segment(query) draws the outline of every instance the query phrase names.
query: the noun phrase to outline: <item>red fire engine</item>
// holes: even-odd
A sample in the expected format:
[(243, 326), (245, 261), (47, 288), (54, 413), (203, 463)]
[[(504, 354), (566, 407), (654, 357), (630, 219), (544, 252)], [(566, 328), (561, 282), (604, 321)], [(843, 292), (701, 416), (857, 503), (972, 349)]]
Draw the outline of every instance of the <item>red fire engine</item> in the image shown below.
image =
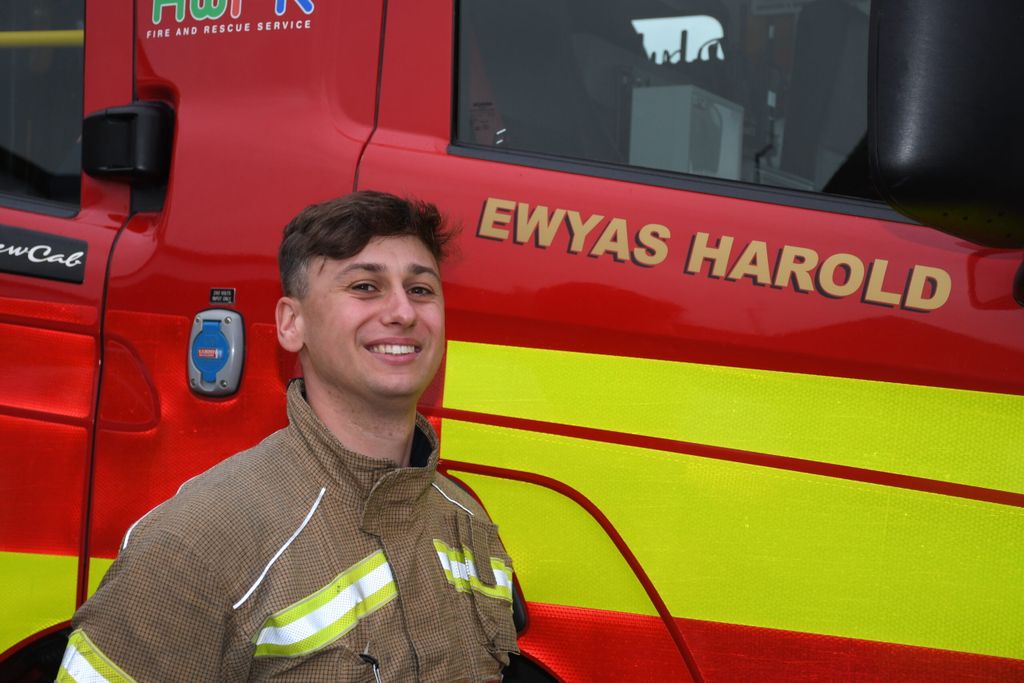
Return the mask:
[(56, 672), (72, 613), (96, 587), (130, 525), (191, 477), (285, 424), (283, 388), (298, 366), (276, 343), (272, 308), (280, 293), (275, 258), (282, 227), (302, 206), (361, 187), (434, 200), (463, 226), (456, 254), (444, 271), (449, 339), (445, 365), (420, 407), (441, 429), (443, 467), (476, 494), (500, 526), (528, 611), (513, 680), (1021, 680), (1024, 676), (1024, 232), (1019, 167), (1024, 99), (1018, 86), (1022, 13), (1000, 0), (438, 0), (39, 0), (0, 8), (0, 550), (0, 679), (39, 680)]

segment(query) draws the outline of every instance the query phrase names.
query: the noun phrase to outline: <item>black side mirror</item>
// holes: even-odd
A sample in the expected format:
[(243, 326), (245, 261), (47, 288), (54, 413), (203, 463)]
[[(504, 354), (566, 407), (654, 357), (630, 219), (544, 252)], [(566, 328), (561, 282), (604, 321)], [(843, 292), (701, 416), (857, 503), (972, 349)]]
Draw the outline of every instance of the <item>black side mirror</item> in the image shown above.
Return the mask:
[(1024, 68), (1024, 4), (1010, 0), (872, 0), (869, 65), (869, 155), (872, 179), (883, 198), (896, 210), (917, 221), (983, 246), (1010, 248), (1024, 246), (1024, 90), (1017, 81)]
[(160, 102), (136, 102), (129, 105), (102, 110), (88, 115), (83, 122), (82, 143), (82, 164), (84, 171), (93, 177), (125, 181), (136, 187), (153, 186), (165, 183), (169, 174), (174, 127), (174, 113), (170, 107)]

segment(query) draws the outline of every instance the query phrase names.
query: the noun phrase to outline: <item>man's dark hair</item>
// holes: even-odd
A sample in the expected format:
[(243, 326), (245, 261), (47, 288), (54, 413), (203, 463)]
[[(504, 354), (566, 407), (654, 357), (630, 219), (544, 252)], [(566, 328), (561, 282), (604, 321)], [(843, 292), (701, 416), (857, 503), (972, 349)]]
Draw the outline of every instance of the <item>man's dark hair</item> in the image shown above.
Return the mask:
[(440, 265), (447, 253), (447, 245), (454, 233), (434, 204), (414, 199), (405, 199), (383, 192), (363, 190), (341, 197), (308, 206), (293, 218), (285, 228), (278, 259), (283, 290), (286, 296), (303, 298), (307, 289), (307, 270), (311, 261), (319, 256), (341, 261), (356, 255), (375, 237), (411, 236), (419, 238)]

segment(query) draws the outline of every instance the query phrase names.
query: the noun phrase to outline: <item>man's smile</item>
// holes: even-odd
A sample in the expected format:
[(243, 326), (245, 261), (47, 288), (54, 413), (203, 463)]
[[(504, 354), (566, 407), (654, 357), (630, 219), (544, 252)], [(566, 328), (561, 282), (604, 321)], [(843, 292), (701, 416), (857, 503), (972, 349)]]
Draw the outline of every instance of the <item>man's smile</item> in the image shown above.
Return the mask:
[(367, 347), (370, 352), (375, 353), (379, 353), (389, 355), (403, 355), (417, 353), (421, 350), (419, 347), (413, 345), (399, 344), (375, 344)]

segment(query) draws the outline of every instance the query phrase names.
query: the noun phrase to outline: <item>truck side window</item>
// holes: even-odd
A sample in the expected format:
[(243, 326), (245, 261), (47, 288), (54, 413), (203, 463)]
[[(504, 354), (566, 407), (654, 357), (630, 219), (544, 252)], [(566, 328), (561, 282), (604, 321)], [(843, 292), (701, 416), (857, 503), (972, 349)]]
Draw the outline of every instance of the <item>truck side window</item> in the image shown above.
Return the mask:
[(869, 0), (462, 0), (460, 7), (458, 98), (456, 138), (459, 143), (712, 177), (808, 191), (872, 198), (865, 147)]
[(81, 163), (80, 140), (83, 115), (83, 48), (84, 0), (34, 0), (30, 2), (6, 2), (0, 5), (0, 151), (0, 194), (48, 200), (78, 206), (80, 199), (80, 175)]

